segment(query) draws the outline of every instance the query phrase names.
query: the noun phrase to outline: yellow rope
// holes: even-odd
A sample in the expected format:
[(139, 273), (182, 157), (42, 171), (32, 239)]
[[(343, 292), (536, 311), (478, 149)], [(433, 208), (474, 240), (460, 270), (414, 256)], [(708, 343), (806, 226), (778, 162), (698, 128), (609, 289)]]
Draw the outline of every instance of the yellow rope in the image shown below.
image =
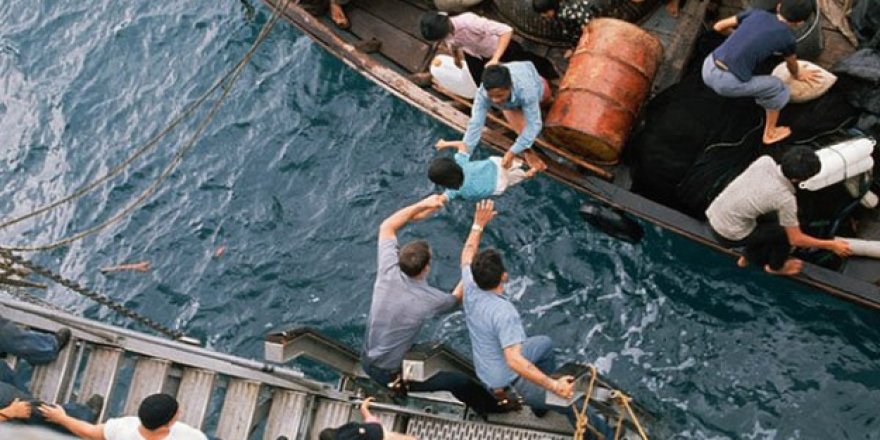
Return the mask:
[[(642, 440), (649, 440), (647, 435), (631, 407), (629, 403), (632, 399), (628, 396), (617, 390), (612, 393), (611, 397), (619, 400), (621, 406), (634, 424), (635, 425)], [(621, 418), (618, 425), (619, 427), (625, 414), (621, 414)]]
[[(244, 68), (253, 56), (257, 48), (266, 38), (281, 16), (282, 9), (286, 9), (290, 0), (286, 0), (283, 8), (276, 8), (271, 19), (266, 23), (250, 49), (232, 71), (228, 82), (223, 88), (222, 94), (202, 120), (196, 131), (186, 144), (175, 155), (157, 179), (131, 203), (118, 213), (103, 223), (68, 237), (45, 245), (35, 246), (13, 246), (1, 248), (7, 250), (28, 252), (49, 250), (66, 245), (98, 232), (121, 220), (157, 191), (162, 182), (175, 170), (185, 156), (194, 146), (199, 137), (213, 118), (220, 106), (228, 95), (235, 82), (244, 70)], [(37, 214), (32, 213), (4, 223), (1, 227), (10, 225)], [(57, 202), (38, 209), (36, 213), (43, 212), (64, 202)], [(81, 195), (88, 191), (81, 189), (75, 193)], [(134, 158), (130, 158), (125, 163), (130, 162)], [(76, 197), (67, 197), (71, 200)], [(138, 155), (143, 151), (134, 153)], [(220, 82), (227, 77), (223, 77)], [(154, 138), (156, 142), (159, 138)]]
[(574, 402), (571, 407), (576, 419), (576, 425), (574, 435), (574, 440), (583, 440), (585, 432), (588, 429), (601, 440), (605, 437), (589, 424), (589, 419), (587, 416), (587, 409), (589, 406), (590, 400), (594, 391), (595, 384), (598, 376), (596, 366), (590, 365), (590, 380), (586, 389), (585, 400), (580, 410), (577, 409), (577, 406)]

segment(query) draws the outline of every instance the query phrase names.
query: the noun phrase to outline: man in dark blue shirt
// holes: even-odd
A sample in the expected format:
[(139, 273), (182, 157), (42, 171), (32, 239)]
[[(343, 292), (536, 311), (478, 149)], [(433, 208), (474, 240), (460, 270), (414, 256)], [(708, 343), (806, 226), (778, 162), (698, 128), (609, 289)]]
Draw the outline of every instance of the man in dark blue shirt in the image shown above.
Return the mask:
[(790, 128), (777, 125), (780, 110), (789, 102), (789, 90), (780, 79), (769, 75), (753, 75), (755, 68), (761, 63), (775, 54), (782, 54), (793, 79), (802, 81), (815, 82), (821, 73), (805, 69), (800, 71), (795, 53), (796, 41), (792, 28), (806, 20), (814, 12), (811, 0), (781, 0), (775, 14), (757, 9), (750, 9), (716, 23), (713, 30), (726, 34), (732, 33), (725, 42), (705, 59), (702, 71), (704, 82), (717, 93), (726, 97), (754, 97), (759, 105), (765, 109), (766, 117), (763, 141), (767, 145), (781, 141), (791, 134)]

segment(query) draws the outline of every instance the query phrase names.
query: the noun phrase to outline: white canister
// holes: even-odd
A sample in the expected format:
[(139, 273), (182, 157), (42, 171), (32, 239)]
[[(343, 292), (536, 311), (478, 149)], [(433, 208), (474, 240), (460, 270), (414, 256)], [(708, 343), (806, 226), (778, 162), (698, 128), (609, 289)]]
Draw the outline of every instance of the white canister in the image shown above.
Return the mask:
[(478, 88), (473, 79), (470, 73), (466, 63), (462, 62), (462, 68), (456, 67), (453, 57), (446, 55), (437, 55), (431, 63), (430, 72), (435, 82), (441, 87), (459, 96), (469, 99), (473, 99)]
[(876, 143), (873, 139), (866, 137), (858, 137), (821, 149), (816, 152), (821, 163), (821, 168), (818, 174), (799, 184), (800, 188), (812, 191), (821, 189), (872, 169), (874, 163), (871, 155)]

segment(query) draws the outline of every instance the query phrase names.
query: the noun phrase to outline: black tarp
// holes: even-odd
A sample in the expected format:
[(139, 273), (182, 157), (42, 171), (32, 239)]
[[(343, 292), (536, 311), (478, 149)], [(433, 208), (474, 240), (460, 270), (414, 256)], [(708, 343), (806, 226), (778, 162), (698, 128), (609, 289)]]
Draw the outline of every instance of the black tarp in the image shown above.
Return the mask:
[(871, 47), (880, 49), (880, 1), (876, 0), (855, 0), (850, 16), (850, 20), (853, 30), (860, 42), (862, 47)]

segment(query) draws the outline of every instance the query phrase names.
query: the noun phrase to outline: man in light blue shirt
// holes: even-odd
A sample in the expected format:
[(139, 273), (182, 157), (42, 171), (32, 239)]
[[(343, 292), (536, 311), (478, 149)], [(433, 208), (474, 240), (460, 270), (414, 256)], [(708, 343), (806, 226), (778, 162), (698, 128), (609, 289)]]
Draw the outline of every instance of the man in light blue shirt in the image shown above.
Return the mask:
[[(567, 407), (550, 406), (546, 404), (546, 393), (551, 392), (564, 399), (571, 399), (574, 393), (574, 377), (566, 376), (555, 379), (548, 376), (556, 369), (552, 340), (546, 336), (526, 337), (520, 316), (512, 303), (504, 297), (504, 285), (508, 279), (501, 255), (496, 250), (491, 248), (478, 252), (482, 232), (488, 223), (496, 214), (492, 200), (478, 202), (473, 225), (461, 254), (462, 278), (464, 293), (463, 302), (476, 373), (481, 382), (496, 395), (507, 395), (514, 390), (538, 415), (552, 409), (567, 416), (575, 424), (573, 412)], [(589, 411), (590, 425), (609, 438), (613, 438), (613, 432), (604, 419)]]
[[(515, 142), (502, 158), (502, 166), (506, 169), (511, 167), (514, 157), (531, 148), (543, 128), (541, 109), (541, 103), (549, 103), (551, 96), (550, 87), (546, 80), (540, 76), (532, 63), (526, 61), (492, 65), (486, 68), (482, 76), (482, 84), (478, 91), (474, 100), (470, 119), (463, 141), (471, 152), (478, 145), (489, 108), (493, 106), (501, 109), (507, 121), (519, 135)], [(530, 154), (525, 159), (531, 164)]]

